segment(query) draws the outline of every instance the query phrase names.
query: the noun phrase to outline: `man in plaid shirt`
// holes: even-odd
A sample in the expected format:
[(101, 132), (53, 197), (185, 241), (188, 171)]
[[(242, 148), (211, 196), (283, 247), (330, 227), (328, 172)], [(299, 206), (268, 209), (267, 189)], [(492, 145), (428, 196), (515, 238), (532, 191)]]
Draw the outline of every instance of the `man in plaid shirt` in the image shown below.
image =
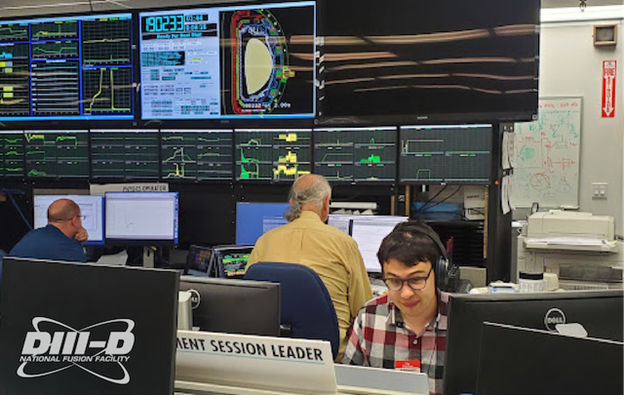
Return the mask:
[(411, 370), (420, 365), (420, 371), (428, 375), (430, 395), (442, 395), (443, 368), (446, 343), (447, 306), (449, 294), (442, 292), (436, 285), (436, 274), (434, 268), (442, 255), (440, 239), (431, 228), (423, 224), (413, 225), (410, 223), (398, 225), (383, 241), (378, 252), (378, 258), (382, 267), (383, 279), (388, 288), (388, 293), (366, 303), (355, 319), (342, 363), (392, 369), (409, 367)]

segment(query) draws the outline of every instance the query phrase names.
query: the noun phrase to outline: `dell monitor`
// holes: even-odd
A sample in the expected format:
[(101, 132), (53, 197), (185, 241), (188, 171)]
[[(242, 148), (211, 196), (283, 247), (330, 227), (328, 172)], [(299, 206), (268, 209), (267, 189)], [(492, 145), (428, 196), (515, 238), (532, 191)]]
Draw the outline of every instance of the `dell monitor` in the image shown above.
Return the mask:
[(105, 196), (106, 208), (105, 212), (106, 236), (106, 243), (131, 244), (178, 244), (178, 192), (159, 192), (127, 193), (107, 192)]
[[(618, 341), (623, 340), (623, 290), (609, 290), (607, 291), (584, 291), (543, 293), (467, 295), (453, 295), (449, 304), (447, 342), (444, 378), (444, 395), (457, 395), (463, 393), (476, 393), (479, 364), (480, 339), (482, 335), (483, 322), (489, 322), (542, 330), (555, 330), (554, 325), (562, 323), (580, 323), (586, 329), (589, 337)], [(498, 352), (508, 352), (503, 349)]]
[(289, 203), (261, 203), (239, 202), (236, 207), (236, 245), (249, 244), (253, 245), (261, 235), (270, 230), (285, 224), (289, 222), (283, 217), (290, 207)]
[(83, 227), (87, 230), (89, 236), (85, 245), (100, 245), (104, 244), (104, 199), (102, 196), (80, 195), (34, 195), (34, 228), (39, 228), (44, 227), (48, 224), (47, 211), (49, 206), (55, 201), (59, 199), (69, 199), (75, 202), (80, 208), (83, 217), (82, 222)]
[(268, 282), (186, 276), (182, 276), (180, 280), (180, 290), (192, 293), (192, 311), (193, 327), (203, 331), (233, 333), (255, 335), (278, 336), (280, 324), (280, 284)]
[(351, 235), (357, 244), (363, 259), (366, 270), (370, 273), (382, 273), (381, 266), (377, 257), (377, 253), (384, 238), (393, 231), (394, 227), (399, 223), (407, 221), (408, 217), (394, 216), (363, 216), (365, 217), (351, 219), (350, 224), (350, 231)]
[(569, 336), (545, 331), (491, 323), (483, 323), (477, 383), (477, 395), (506, 395), (599, 394), (623, 394), (622, 372), (624, 368), (623, 361), (624, 343), (609, 340)]

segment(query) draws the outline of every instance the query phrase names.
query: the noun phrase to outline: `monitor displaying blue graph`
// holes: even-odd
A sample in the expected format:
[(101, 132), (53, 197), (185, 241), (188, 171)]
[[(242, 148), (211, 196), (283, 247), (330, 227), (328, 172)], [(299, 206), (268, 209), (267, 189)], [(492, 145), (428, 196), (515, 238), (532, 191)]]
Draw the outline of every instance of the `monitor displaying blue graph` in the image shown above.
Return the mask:
[(257, 203), (237, 202), (236, 219), (236, 244), (241, 245), (253, 245), (260, 236), (271, 229), (278, 227), (287, 223), (284, 215), (291, 206), (287, 203)]

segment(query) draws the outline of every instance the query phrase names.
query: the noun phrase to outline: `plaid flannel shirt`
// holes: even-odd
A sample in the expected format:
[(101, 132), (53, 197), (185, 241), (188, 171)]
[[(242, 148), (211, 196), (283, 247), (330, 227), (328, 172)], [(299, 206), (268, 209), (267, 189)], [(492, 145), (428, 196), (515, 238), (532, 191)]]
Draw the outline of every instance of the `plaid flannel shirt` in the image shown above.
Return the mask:
[(423, 333), (419, 336), (407, 328), (399, 310), (389, 299), (388, 295), (383, 295), (366, 303), (354, 321), (345, 353), (342, 363), (347, 364), (394, 369), (395, 361), (416, 360), (421, 361), (421, 372), (426, 373), (429, 378), (430, 395), (442, 395), (443, 374), (446, 344), (447, 310), (449, 298), (449, 294), (438, 292), (438, 314), (427, 327)]

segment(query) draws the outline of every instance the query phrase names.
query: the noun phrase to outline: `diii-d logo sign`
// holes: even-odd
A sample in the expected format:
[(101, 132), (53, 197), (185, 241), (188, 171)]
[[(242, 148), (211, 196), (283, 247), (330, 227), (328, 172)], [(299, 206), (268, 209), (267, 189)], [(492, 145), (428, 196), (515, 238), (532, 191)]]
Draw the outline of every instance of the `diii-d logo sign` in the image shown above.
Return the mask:
[[(129, 354), (134, 347), (135, 337), (132, 331), (135, 326), (134, 320), (126, 319), (115, 319), (88, 326), (81, 329), (76, 329), (53, 319), (42, 317), (36, 317), (31, 321), (35, 331), (27, 331), (22, 348), (20, 359), (20, 365), (17, 371), (18, 376), (29, 379), (52, 375), (74, 367), (79, 368), (103, 380), (117, 384), (128, 384), (131, 376), (124, 365), (130, 358)], [(49, 330), (45, 331), (40, 328), (44, 327)]]

